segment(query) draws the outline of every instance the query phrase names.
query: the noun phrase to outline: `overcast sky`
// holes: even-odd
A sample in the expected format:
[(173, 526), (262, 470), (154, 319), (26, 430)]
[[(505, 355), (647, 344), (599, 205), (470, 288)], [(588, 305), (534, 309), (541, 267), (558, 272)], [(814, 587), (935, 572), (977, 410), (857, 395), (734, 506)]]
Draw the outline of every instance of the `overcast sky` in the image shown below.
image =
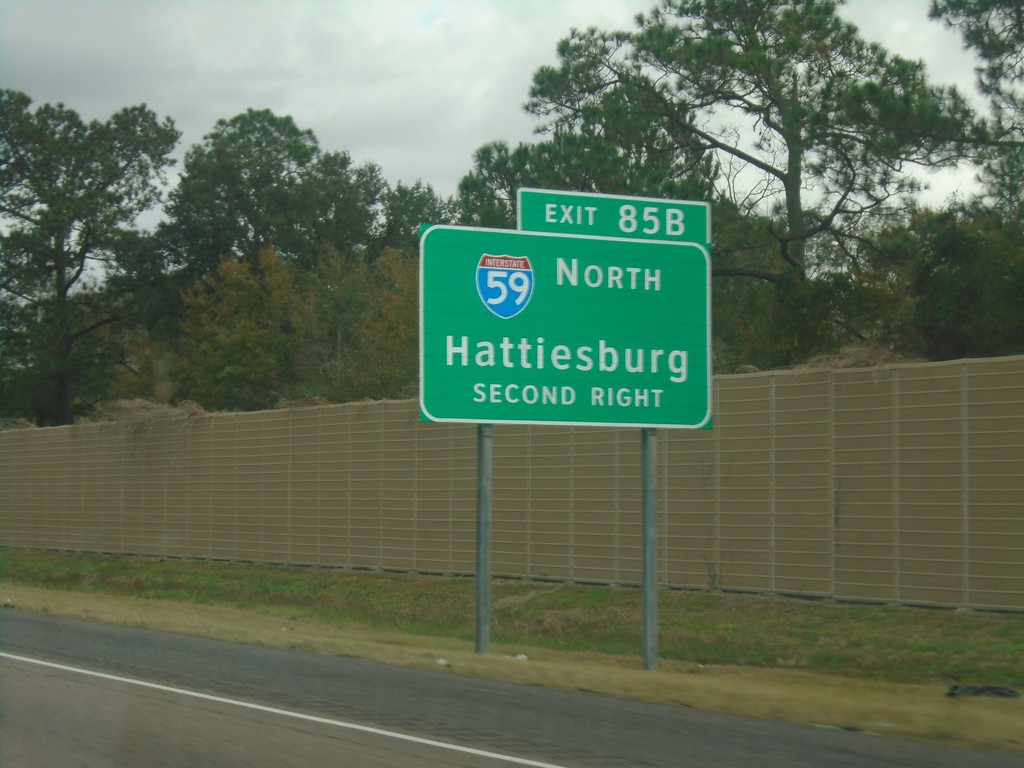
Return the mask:
[[(650, 10), (656, 0), (0, 0), (0, 87), (23, 91), (37, 103), (63, 103), (87, 119), (105, 119), (122, 107), (145, 103), (161, 117), (170, 116), (183, 134), (178, 155), (209, 132), (217, 119), (233, 117), (249, 108), (267, 108), (279, 115), (290, 115), (300, 128), (313, 130), (323, 150), (348, 150), (356, 163), (376, 162), (391, 183), (423, 180), (444, 196), (454, 193), (459, 179), (471, 168), (473, 151), (490, 140), (505, 140), (512, 144), (530, 140), (538, 122), (522, 110), (535, 69), (556, 62), (555, 44), (573, 28), (632, 29), (635, 13)], [(934, 83), (951, 83), (973, 93), (973, 59), (963, 51), (959, 37), (927, 19), (928, 0), (850, 0), (840, 13), (858, 25), (865, 36), (906, 57), (924, 59)], [(939, 178), (932, 196), (939, 202), (956, 188), (962, 175)]]

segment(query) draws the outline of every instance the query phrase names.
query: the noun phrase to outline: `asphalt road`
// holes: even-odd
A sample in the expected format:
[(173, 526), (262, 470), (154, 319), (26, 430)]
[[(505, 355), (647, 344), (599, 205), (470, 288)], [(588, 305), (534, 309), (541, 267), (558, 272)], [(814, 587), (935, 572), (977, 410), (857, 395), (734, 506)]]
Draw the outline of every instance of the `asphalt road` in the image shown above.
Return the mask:
[(461, 677), (450, 672), (406, 669), (355, 660), (264, 648), (5, 610), (0, 612), (0, 764), (6, 768), (53, 766), (333, 766), (436, 768), (524, 765), (575, 768), (633, 766), (744, 768), (792, 767), (1021, 768), (1020, 756), (948, 748), (875, 736), (703, 712), (692, 709)]

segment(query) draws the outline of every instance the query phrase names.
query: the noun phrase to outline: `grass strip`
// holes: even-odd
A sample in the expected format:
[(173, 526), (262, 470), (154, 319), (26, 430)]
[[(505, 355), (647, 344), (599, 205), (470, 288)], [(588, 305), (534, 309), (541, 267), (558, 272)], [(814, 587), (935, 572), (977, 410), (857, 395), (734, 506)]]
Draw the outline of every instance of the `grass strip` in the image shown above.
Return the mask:
[[(775, 596), (663, 590), (659, 597), (659, 658), (694, 664), (792, 670), (896, 682), (1024, 686), (1024, 615), (801, 600)], [(43, 551), (0, 550), (0, 582), (53, 589), (223, 606), (343, 628), (375, 630), (471, 642), (473, 635), (474, 583), (468, 578), (225, 562), (149, 558)], [(524, 648), (619, 656), (639, 655), (641, 639), (641, 596), (638, 589), (497, 579), (492, 586), (493, 613), (492, 642)]]

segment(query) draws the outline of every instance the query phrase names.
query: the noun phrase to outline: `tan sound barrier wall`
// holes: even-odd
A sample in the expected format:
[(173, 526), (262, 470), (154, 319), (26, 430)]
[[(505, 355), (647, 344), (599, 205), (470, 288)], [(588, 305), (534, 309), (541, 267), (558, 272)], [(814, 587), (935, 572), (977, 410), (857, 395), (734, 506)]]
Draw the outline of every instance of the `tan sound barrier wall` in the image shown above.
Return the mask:
[[(1024, 357), (846, 370), (801, 370), (714, 378), (715, 426), (713, 430), (659, 430), (659, 582), (675, 587), (762, 591), (867, 600), (1024, 610)], [(415, 401), (359, 403), (253, 413), (150, 417), (145, 420), (0, 432), (0, 545), (8, 546), (466, 574), (475, 565), (476, 433), (474, 426), (420, 423)], [(641, 578), (640, 430), (498, 425), (494, 429), (493, 571), (503, 576), (636, 584)]]

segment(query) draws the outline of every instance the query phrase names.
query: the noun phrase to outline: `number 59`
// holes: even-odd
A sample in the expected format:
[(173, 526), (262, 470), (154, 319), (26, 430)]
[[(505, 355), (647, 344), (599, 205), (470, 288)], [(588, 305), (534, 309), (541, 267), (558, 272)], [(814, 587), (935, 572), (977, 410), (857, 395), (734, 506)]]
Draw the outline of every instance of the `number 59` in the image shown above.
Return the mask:
[(488, 289), (496, 289), (499, 293), (486, 299), (487, 303), (493, 305), (499, 305), (505, 302), (509, 294), (509, 289), (516, 294), (514, 298), (514, 304), (519, 307), (528, 298), (530, 290), (529, 277), (523, 271), (515, 271), (510, 273), (504, 270), (493, 270), (488, 272), (486, 284)]

